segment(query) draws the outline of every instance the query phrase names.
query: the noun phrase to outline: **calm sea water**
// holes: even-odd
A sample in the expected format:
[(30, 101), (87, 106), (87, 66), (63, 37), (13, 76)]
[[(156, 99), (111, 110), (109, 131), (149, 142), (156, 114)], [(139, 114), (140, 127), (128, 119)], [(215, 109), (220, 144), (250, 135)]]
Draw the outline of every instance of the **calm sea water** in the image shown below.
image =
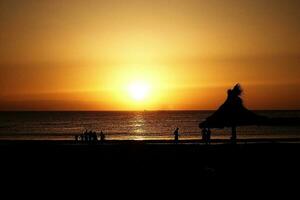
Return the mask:
[[(181, 138), (188, 139), (196, 139), (200, 137), (200, 130), (197, 124), (213, 113), (209, 111), (147, 111), (145, 112), (0, 112), (0, 139), (73, 139), (74, 134), (82, 133), (86, 129), (100, 132), (101, 130), (106, 134), (108, 139), (131, 139), (136, 140), (159, 139), (173, 139), (173, 132), (176, 127), (180, 127)], [(243, 127), (238, 128), (238, 138), (300, 138), (300, 125), (292, 127), (259, 127), (255, 126)], [(271, 117), (300, 117), (300, 111), (258, 111), (257, 113)], [(212, 138), (219, 138), (221, 139), (230, 137), (230, 129), (217, 129), (212, 131)]]

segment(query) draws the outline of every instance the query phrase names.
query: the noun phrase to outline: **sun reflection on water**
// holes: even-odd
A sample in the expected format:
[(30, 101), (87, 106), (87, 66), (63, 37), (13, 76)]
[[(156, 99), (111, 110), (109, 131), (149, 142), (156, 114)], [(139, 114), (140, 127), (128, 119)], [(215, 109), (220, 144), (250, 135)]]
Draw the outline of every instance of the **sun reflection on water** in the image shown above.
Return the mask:
[(136, 112), (134, 116), (132, 121), (133, 125), (133, 133), (138, 134), (146, 133), (145, 132), (145, 123), (144, 114), (141, 112)]

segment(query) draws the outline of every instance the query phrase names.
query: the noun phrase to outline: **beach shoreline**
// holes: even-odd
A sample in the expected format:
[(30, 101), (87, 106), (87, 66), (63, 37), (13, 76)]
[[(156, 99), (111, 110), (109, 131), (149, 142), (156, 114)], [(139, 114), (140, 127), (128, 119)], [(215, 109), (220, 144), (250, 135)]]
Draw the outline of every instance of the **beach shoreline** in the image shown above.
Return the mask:
[[(97, 140), (93, 142), (83, 141), (75, 141), (75, 135), (63, 136), (60, 137), (56, 135), (29, 135), (25, 134), (17, 135), (8, 135), (10, 134), (5, 135), (1, 134), (0, 137), (0, 145), (8, 142), (15, 143), (13, 142), (20, 143), (24, 143), (28, 142), (29, 143), (34, 141), (46, 143), (50, 143), (71, 144), (96, 144), (100, 145), (107, 144), (137, 143), (150, 144), (173, 144), (177, 143), (181, 144), (185, 143), (192, 144), (204, 144), (204, 141), (202, 139), (193, 137), (189, 138), (180, 139), (176, 143), (173, 138), (174, 137), (170, 137), (163, 139), (156, 139), (144, 137), (133, 139), (126, 139), (125, 137), (122, 139), (108, 139), (104, 141)], [(248, 137), (250, 138), (239, 138), (235, 141), (240, 144), (255, 143), (300, 143), (300, 137), (268, 137), (254, 138)], [(211, 139), (211, 144), (226, 144), (231, 143), (230, 138), (219, 138), (215, 139)]]

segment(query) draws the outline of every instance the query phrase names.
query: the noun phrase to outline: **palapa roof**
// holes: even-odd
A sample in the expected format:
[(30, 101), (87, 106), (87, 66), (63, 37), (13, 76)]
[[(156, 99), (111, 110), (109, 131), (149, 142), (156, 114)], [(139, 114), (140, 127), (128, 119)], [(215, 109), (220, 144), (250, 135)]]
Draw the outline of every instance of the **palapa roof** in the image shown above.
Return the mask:
[(259, 125), (264, 122), (267, 118), (263, 116), (258, 115), (253, 112), (249, 110), (243, 105), (243, 101), (241, 97), (241, 96), (243, 92), (241, 87), (240, 84), (236, 84), (233, 89), (229, 89), (227, 92), (228, 95), (226, 100), (223, 105), (220, 106), (217, 111), (207, 118), (206, 120), (199, 124), (200, 129), (201, 128), (220, 128), (238, 126), (255, 125)]

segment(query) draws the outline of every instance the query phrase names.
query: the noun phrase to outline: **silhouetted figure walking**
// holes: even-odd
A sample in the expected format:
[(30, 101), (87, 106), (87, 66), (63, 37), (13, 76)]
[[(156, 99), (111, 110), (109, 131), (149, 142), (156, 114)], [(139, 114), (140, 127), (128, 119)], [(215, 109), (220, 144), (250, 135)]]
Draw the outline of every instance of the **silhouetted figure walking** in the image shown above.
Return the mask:
[(203, 128), (201, 132), (202, 138), (202, 142), (205, 143), (207, 142), (207, 130), (205, 127), (204, 130)]
[(179, 129), (178, 126), (174, 132), (174, 138), (175, 142), (178, 142), (179, 138)]

